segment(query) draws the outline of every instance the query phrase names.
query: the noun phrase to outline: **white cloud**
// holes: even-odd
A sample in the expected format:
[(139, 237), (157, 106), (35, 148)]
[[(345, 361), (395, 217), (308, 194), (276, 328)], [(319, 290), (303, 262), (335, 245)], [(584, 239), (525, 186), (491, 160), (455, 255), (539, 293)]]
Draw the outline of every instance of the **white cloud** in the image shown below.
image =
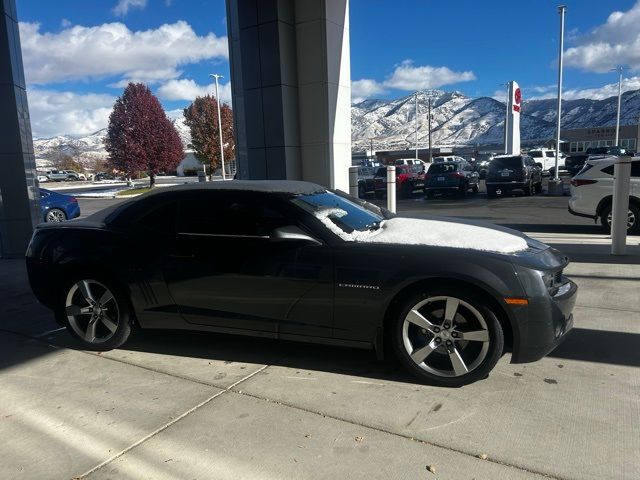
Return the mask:
[(456, 72), (446, 67), (420, 66), (414, 66), (412, 60), (405, 60), (395, 68), (392, 76), (383, 82), (386, 87), (409, 91), (436, 88), (445, 85), (475, 80), (476, 78), (473, 72), (469, 71), (461, 72)]
[(372, 79), (362, 79), (351, 82), (351, 98), (353, 103), (357, 103), (367, 98), (369, 98), (384, 92), (385, 90), (382, 84)]
[(106, 127), (108, 123), (109, 116), (116, 98), (110, 95), (92, 93), (82, 94), (66, 91), (57, 91), (33, 88), (28, 90), (28, 98), (32, 129), (34, 137), (47, 137), (65, 134), (86, 135)]
[[(618, 95), (618, 83), (614, 82), (597, 88), (587, 88), (563, 89), (562, 99), (565, 100), (586, 99), (601, 100)], [(640, 89), (640, 76), (636, 76), (624, 79), (623, 78), (622, 87), (623, 92)], [(557, 98), (556, 85), (552, 88), (542, 92), (538, 95), (534, 95), (528, 98), (532, 100), (539, 99), (548, 99)]]
[(198, 36), (187, 22), (179, 21), (172, 24), (164, 24), (155, 29), (140, 31), (132, 31), (122, 23), (108, 23), (92, 27), (74, 26), (55, 33), (41, 32), (39, 23), (19, 23), (26, 79), (29, 84), (43, 84), (73, 80), (83, 80), (118, 76), (122, 79), (156, 82), (178, 77), (180, 66), (215, 58), (228, 59), (227, 37), (217, 37), (213, 32), (203, 36)]
[(565, 61), (566, 65), (580, 68), (585, 70), (603, 73), (619, 65), (627, 65), (636, 70), (640, 70), (640, 0), (627, 12), (616, 11), (610, 14), (606, 22), (585, 35), (579, 36), (575, 39), (577, 46), (567, 49), (565, 53)]
[(119, 0), (115, 7), (113, 8), (113, 12), (115, 15), (122, 16), (126, 15), (131, 8), (137, 8), (141, 9), (146, 8), (147, 0)]
[(405, 60), (396, 66), (392, 74), (382, 82), (370, 79), (353, 80), (351, 84), (352, 92), (352, 102), (356, 103), (365, 99), (384, 92), (389, 89), (412, 91), (437, 88), (446, 85), (475, 80), (476, 78), (472, 71), (457, 72), (445, 67), (435, 67), (427, 65), (421, 66), (414, 66), (413, 60)]
[[(175, 79), (167, 82), (158, 88), (158, 96), (163, 99), (172, 101), (179, 100), (193, 101), (197, 96), (203, 96), (209, 94), (215, 95), (215, 83), (204, 85), (200, 85), (191, 79)], [(219, 83), (219, 94), (222, 101), (227, 103), (231, 103), (231, 87), (230, 83)]]

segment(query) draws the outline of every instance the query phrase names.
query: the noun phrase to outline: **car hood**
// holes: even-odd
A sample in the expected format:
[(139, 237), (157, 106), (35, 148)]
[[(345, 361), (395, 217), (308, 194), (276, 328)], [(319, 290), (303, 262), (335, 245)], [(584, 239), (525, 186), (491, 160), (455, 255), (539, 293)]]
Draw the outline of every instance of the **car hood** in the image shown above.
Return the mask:
[(363, 243), (409, 245), (452, 248), (482, 251), (513, 255), (524, 253), (532, 249), (541, 250), (549, 247), (536, 241), (517, 231), (487, 223), (441, 217), (434, 217), (423, 219), (396, 217), (382, 221), (376, 230), (344, 232), (331, 220), (331, 212), (326, 212), (329, 213), (320, 219), (325, 225), (344, 240)]

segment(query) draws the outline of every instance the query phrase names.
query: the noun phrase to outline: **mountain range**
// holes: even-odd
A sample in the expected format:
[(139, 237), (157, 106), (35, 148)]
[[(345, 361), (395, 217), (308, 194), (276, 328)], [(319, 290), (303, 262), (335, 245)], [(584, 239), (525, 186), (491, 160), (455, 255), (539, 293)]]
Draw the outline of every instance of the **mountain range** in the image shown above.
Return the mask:
[[(501, 144), (503, 137), (505, 104), (491, 97), (471, 98), (457, 91), (425, 90), (400, 98), (391, 100), (368, 99), (352, 105), (352, 151), (361, 151), (373, 145), (375, 150), (411, 147), (415, 145), (416, 124), (415, 119), (415, 95), (418, 99), (418, 145), (425, 148), (428, 144), (428, 98), (432, 97), (432, 142), (433, 146), (492, 145)], [(103, 140), (106, 134), (106, 128), (87, 136), (79, 137), (64, 135), (48, 138), (34, 139), (34, 147), (39, 167), (47, 166), (52, 156), (60, 152), (75, 155), (88, 165), (94, 160), (107, 158)], [(601, 100), (581, 99), (563, 101), (562, 129), (612, 126), (616, 123), (617, 96)], [(540, 144), (554, 137), (556, 113), (556, 99), (543, 99), (524, 101), (522, 106), (521, 125), (521, 140), (528, 145)], [(636, 124), (640, 116), (640, 90), (625, 92), (622, 97), (621, 125)], [(178, 117), (174, 122), (185, 147), (190, 143), (190, 134), (183, 117)]]

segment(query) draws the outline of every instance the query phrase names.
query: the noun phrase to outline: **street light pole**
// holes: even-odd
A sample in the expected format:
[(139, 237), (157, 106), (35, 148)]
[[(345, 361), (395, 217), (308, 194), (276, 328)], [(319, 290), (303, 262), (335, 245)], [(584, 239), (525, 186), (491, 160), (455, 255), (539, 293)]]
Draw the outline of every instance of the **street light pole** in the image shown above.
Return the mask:
[(428, 98), (428, 135), (429, 157), (429, 162), (432, 162), (432, 123), (431, 114), (432, 98), (430, 95)]
[(558, 6), (558, 11), (560, 15), (560, 25), (559, 48), (558, 78), (557, 95), (557, 117), (556, 140), (555, 165), (554, 178), (555, 182), (559, 182), (559, 172), (558, 163), (560, 151), (561, 119), (562, 84), (563, 78), (564, 29), (566, 6), (564, 5)]
[(624, 66), (620, 66), (610, 71), (617, 71), (619, 74), (619, 78), (617, 108), (616, 131), (615, 136), (615, 142), (614, 146), (619, 147), (619, 132), (620, 126), (621, 106), (622, 84)]
[(225, 168), (224, 157), (224, 153), (223, 136), (222, 129), (221, 116), (220, 101), (218, 91), (218, 79), (224, 76), (217, 74), (210, 74), (210, 78), (211, 77), (215, 78), (215, 92), (217, 107), (218, 125), (219, 131), (220, 153), (221, 159), (222, 181), (226, 180)]
[(417, 161), (418, 157), (418, 92), (416, 92), (415, 97), (415, 158)]

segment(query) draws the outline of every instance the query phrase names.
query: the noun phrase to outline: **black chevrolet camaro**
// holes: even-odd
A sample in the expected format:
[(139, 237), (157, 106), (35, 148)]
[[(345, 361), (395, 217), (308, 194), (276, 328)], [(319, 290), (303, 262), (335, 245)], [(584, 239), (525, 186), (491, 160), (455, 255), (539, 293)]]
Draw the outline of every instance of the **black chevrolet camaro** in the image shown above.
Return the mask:
[(54, 311), (57, 319), (86, 349), (109, 350), (124, 344), (133, 327), (194, 330), (253, 335), (375, 349), (379, 357), (392, 352), (406, 368), (427, 383), (457, 387), (487, 376), (505, 350), (512, 350), (512, 363), (535, 362), (555, 348), (572, 326), (572, 313), (578, 287), (562, 274), (569, 260), (561, 253), (518, 232), (495, 226), (443, 218), (411, 219), (397, 217), (373, 205), (311, 183), (286, 181), (229, 181), (162, 188), (97, 213), (85, 219), (37, 226), (26, 254), (31, 287), (39, 300)]

